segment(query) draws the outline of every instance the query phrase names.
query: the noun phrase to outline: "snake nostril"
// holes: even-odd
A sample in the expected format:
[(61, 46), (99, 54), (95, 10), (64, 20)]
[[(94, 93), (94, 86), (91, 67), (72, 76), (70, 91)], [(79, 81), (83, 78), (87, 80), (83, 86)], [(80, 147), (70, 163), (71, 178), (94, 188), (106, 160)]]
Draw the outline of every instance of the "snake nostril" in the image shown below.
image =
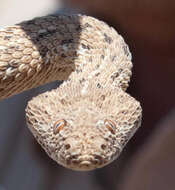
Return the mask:
[(71, 159), (77, 159), (79, 155), (77, 154), (73, 155), (72, 154)]
[(106, 149), (106, 145), (104, 144), (102, 144), (101, 147), (104, 151)]
[(71, 145), (70, 147), (70, 144), (66, 144), (65, 147), (66, 150), (70, 149)]
[(84, 131), (83, 135), (86, 136), (86, 133)]

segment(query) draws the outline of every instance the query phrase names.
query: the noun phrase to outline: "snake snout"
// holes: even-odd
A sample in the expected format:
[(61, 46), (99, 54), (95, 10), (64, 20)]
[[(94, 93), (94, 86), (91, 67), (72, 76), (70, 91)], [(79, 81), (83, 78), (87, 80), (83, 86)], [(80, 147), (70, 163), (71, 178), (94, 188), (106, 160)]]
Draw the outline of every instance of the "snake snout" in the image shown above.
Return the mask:
[(83, 168), (81, 169), (88, 170), (91, 166), (93, 164), (89, 161), (82, 161), (83, 162), (80, 162), (79, 166), (81, 167), (79, 168)]
[(82, 154), (76, 155), (78, 154), (66, 157), (66, 165), (70, 168), (74, 170), (83, 171), (94, 170), (92, 169), (98, 168), (98, 166), (103, 162), (99, 161), (101, 158), (102, 157), (98, 157), (98, 160), (96, 155)]

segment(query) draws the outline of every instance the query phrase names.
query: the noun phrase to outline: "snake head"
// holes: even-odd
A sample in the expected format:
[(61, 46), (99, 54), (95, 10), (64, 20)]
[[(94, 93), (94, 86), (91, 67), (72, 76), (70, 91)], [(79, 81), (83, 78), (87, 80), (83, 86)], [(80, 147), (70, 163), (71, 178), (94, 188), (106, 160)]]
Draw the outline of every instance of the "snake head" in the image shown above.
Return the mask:
[(110, 90), (110, 91), (103, 89), (94, 89), (94, 87), (89, 86), (86, 93), (82, 92), (82, 87), (78, 86), (65, 85), (57, 89), (50, 91), (33, 98), (29, 103), (26, 110), (27, 122), (30, 129), (38, 141), (50, 157), (63, 166), (70, 169), (84, 171), (100, 168), (108, 164), (118, 157), (123, 148), (127, 142), (135, 132), (140, 125), (141, 117), (141, 108), (138, 102), (120, 89)]

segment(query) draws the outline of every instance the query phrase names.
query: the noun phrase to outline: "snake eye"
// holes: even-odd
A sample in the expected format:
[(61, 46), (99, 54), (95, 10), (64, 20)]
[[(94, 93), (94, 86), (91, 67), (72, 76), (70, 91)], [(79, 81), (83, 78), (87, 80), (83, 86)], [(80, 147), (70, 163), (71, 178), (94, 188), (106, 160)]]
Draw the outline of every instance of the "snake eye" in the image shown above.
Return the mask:
[(56, 134), (60, 132), (60, 130), (62, 130), (65, 125), (66, 127), (66, 122), (67, 124), (66, 120), (62, 119), (61, 119), (57, 121), (56, 121), (53, 128), (54, 132), (54, 134)]
[(105, 123), (105, 127), (113, 134), (115, 134), (116, 125), (113, 121), (109, 120), (106, 119), (104, 122)]

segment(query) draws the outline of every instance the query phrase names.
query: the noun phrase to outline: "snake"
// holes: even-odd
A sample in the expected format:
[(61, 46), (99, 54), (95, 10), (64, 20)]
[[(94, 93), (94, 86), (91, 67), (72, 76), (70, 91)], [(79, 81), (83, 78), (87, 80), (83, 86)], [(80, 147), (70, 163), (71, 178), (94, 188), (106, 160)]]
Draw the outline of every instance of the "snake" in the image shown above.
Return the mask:
[(0, 100), (53, 81), (58, 81), (57, 88), (45, 92), (34, 97), (27, 103), (26, 110), (26, 119), (27, 125), (37, 141), (49, 156), (51, 158), (59, 164), (70, 169), (80, 171), (88, 171), (104, 167), (119, 157), (120, 154), (127, 143), (141, 125), (142, 115), (142, 109), (140, 103), (126, 92), (132, 73), (132, 57), (128, 46), (121, 35), (112, 27), (106, 23), (94, 17), (78, 14), (69, 15), (64, 14), (50, 15), (35, 18), (31, 20), (23, 21), (18, 24), (0, 29)]

